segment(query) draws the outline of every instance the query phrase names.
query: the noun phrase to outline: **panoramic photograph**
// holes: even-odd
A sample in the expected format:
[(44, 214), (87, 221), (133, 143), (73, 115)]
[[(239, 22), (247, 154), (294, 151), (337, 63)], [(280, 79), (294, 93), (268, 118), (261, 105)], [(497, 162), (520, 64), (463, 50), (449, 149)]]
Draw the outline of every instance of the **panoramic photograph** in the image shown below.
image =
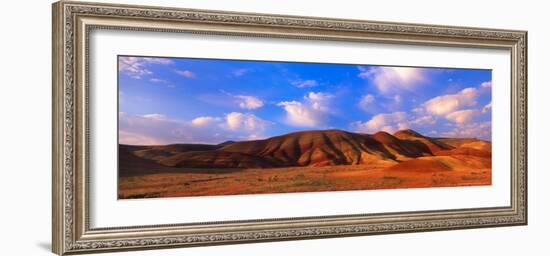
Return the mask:
[(118, 199), (127, 199), (309, 192), (425, 188), (492, 185), (492, 116), (492, 70), (426, 67), (380, 66), (376, 65), (181, 58), (132, 56), (118, 56)]

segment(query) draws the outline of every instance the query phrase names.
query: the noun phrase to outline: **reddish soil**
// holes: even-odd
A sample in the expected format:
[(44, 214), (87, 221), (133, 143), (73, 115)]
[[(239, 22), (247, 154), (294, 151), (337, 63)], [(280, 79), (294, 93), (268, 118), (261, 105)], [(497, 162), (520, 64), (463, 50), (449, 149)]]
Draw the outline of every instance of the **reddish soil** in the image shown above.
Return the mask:
[(119, 199), (135, 198), (197, 196), (329, 191), (383, 189), (462, 186), (491, 185), (491, 142), (474, 139), (440, 138), (427, 137), (410, 130), (399, 131), (393, 135), (383, 132), (372, 135), (354, 133), (337, 130), (299, 132), (275, 137), (264, 140), (237, 142), (228, 142), (218, 145), (204, 145), (182, 144), (154, 146), (135, 146), (119, 145)]

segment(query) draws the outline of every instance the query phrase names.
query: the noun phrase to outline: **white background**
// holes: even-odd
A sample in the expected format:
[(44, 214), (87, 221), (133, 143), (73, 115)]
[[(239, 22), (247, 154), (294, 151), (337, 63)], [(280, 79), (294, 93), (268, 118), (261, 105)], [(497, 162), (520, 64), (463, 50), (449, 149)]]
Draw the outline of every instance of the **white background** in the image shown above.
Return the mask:
[[(529, 217), (529, 226), (360, 237), (192, 248), (110, 254), (115, 255), (348, 255), (397, 255), (401, 254), (414, 255), (547, 255), (548, 230), (550, 226), (549, 185), (550, 175), (545, 161), (550, 125), (547, 112), (550, 104), (546, 98), (550, 95), (547, 59), (550, 55), (550, 36), (545, 25), (550, 22), (544, 1), (473, 1), (467, 0), (448, 2), (420, 0), (412, 1), (354, 1), (348, 0), (330, 1), (306, 0), (220, 1), (209, 0), (195, 1), (166, 1), (154, 1), (158, 5), (227, 10), (366, 19), (377, 20), (519, 29), (529, 30)], [(11, 1), (4, 4), (1, 18), (2, 30), (1, 48), (2, 92), (0, 96), (0, 111), (2, 119), (0, 127), (0, 155), (3, 164), (0, 169), (3, 173), (0, 185), (2, 200), (2, 210), (0, 214), (0, 234), (3, 242), (0, 251), (1, 255), (50, 255), (51, 182), (51, 131), (50, 126), (51, 116), (50, 1)], [(138, 0), (117, 0), (126, 3), (149, 4), (153, 1)]]
[[(510, 206), (510, 191), (510, 51), (504, 50), (474, 49), (344, 42), (334, 42), (306, 40), (274, 39), (184, 34), (172, 34), (159, 37), (158, 33), (150, 32), (100, 30), (91, 33), (90, 59), (90, 96), (91, 130), (90, 171), (91, 227), (135, 226), (161, 224), (314, 216), (447, 209), (453, 209)], [(149, 56), (180, 56), (202, 58), (210, 58), (341, 63), (363, 63), (383, 65), (476, 68), (492, 69), (493, 134), (493, 159), (492, 186), (485, 186), (329, 192), (319, 193), (286, 193), (254, 195), (168, 198), (140, 200), (117, 200), (117, 134), (118, 115), (117, 110), (117, 54), (126, 55), (137, 54)]]

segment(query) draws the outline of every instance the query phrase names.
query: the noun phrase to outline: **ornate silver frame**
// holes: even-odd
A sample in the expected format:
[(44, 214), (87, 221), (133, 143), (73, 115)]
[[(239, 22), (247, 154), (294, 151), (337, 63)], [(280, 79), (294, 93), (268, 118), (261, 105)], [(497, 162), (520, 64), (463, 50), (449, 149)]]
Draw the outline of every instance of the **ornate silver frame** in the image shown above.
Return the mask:
[[(519, 31), (351, 20), (198, 10), (154, 7), (102, 4), (60, 1), (53, 5), (53, 247), (53, 251), (60, 255), (77, 253), (206, 245), (348, 236), (520, 225), (527, 225), (527, 31)], [(512, 132), (511, 191), (511, 205), (506, 207), (370, 214), (241, 221), (100, 229), (92, 229), (89, 225), (87, 181), (88, 169), (88, 73), (88, 33), (95, 29), (113, 29), (234, 35), (244, 36), (290, 38), (368, 42), (507, 49), (511, 51)]]

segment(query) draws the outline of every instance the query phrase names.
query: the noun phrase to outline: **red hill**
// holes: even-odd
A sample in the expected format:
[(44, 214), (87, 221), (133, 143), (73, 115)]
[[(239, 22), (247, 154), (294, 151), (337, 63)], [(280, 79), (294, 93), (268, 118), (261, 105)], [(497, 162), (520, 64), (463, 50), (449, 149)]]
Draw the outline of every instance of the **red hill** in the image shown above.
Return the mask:
[(309, 131), (297, 132), (260, 140), (225, 143), (220, 145), (180, 144), (157, 146), (120, 146), (128, 148), (132, 152), (133, 156), (169, 167), (212, 168), (262, 168), (296, 166), (315, 166), (352, 165), (389, 162), (394, 163), (420, 157), (438, 155), (473, 155), (483, 157), (490, 155), (490, 151), (487, 152), (485, 142), (468, 140), (462, 143), (457, 138), (452, 141), (454, 145), (471, 145), (467, 148), (454, 147), (442, 141), (422, 135), (412, 130), (397, 131), (394, 135), (384, 132), (379, 132), (372, 135), (355, 133), (339, 130), (315, 130)]

